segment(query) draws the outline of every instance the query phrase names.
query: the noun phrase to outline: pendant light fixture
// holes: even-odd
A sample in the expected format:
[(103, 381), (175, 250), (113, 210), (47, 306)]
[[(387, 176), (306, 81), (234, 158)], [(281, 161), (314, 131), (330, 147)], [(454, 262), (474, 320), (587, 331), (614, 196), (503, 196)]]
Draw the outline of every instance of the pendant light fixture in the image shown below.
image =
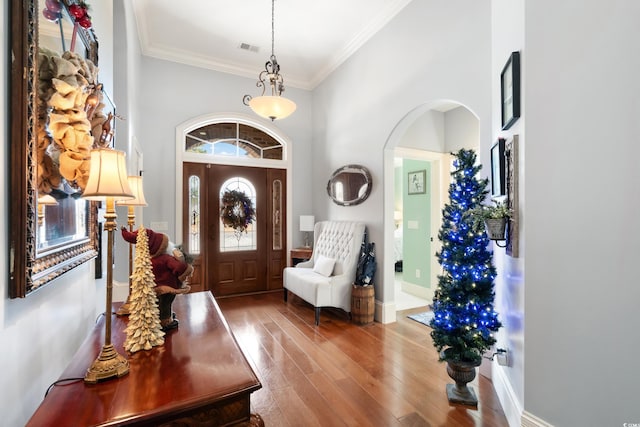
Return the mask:
[[(280, 67), (277, 62), (274, 50), (274, 6), (275, 0), (272, 0), (272, 47), (270, 59), (265, 63), (265, 69), (259, 73), (259, 79), (255, 86), (262, 87), (262, 95), (254, 98), (247, 94), (243, 98), (243, 103), (251, 107), (254, 112), (263, 117), (273, 120), (286, 118), (296, 110), (296, 104), (292, 101), (282, 96), (282, 92), (284, 91), (283, 78), (280, 72)], [(264, 95), (268, 84), (271, 89), (271, 95)]]

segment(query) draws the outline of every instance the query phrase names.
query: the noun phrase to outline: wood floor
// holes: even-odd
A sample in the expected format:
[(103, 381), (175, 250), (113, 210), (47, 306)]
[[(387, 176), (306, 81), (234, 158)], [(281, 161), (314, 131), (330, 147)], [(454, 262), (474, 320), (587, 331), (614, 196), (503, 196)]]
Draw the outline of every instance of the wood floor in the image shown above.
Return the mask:
[(289, 302), (284, 304), (282, 292), (218, 299), (221, 309), (241, 347), (252, 364), (263, 386), (261, 390), (252, 394), (252, 412), (262, 415), (266, 426), (286, 427), (313, 426), (378, 426), (382, 427), (463, 426), (508, 426), (490, 380), (478, 375), (472, 384), (480, 402), (477, 409), (458, 405), (450, 405), (446, 396), (445, 384), (453, 382), (446, 373), (446, 364), (437, 362), (437, 354), (430, 337), (428, 327), (406, 318), (407, 314), (425, 310), (415, 309), (399, 312), (397, 323), (384, 325), (377, 322), (363, 327), (350, 323), (347, 315), (339, 310), (323, 309), (319, 327), (314, 326), (313, 307), (290, 293)]

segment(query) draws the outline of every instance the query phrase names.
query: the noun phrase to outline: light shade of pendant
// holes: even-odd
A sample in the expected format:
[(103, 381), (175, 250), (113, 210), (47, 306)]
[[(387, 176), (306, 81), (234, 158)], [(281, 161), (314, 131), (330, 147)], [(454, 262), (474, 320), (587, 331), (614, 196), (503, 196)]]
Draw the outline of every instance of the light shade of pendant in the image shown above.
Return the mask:
[(249, 105), (254, 112), (260, 116), (266, 118), (273, 120), (286, 118), (292, 114), (296, 109), (296, 104), (292, 101), (281, 96), (262, 96), (251, 98)]

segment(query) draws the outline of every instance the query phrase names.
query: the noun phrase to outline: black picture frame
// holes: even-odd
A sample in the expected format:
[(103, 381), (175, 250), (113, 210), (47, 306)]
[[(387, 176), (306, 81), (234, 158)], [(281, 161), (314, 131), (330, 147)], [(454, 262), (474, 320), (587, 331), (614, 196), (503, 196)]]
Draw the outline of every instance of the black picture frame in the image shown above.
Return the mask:
[(419, 194), (426, 194), (426, 170), (420, 170), (418, 171), (413, 171), (408, 173), (408, 195)]
[(520, 55), (518, 51), (512, 52), (501, 73), (501, 118), (502, 130), (507, 130), (517, 121), (521, 114), (520, 107)]
[(491, 190), (492, 198), (494, 199), (502, 197), (506, 195), (505, 164), (505, 139), (499, 138), (497, 142), (491, 147)]

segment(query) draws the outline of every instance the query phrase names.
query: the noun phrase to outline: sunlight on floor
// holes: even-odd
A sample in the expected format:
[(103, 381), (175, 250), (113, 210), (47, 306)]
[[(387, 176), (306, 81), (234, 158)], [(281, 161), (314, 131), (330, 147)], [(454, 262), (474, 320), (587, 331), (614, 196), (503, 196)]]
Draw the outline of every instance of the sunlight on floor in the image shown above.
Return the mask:
[(405, 292), (401, 290), (402, 274), (397, 272), (395, 274), (395, 288), (394, 286), (395, 293), (394, 297), (396, 306), (396, 311), (400, 311), (420, 307), (425, 307), (431, 302), (424, 299), (420, 298)]

